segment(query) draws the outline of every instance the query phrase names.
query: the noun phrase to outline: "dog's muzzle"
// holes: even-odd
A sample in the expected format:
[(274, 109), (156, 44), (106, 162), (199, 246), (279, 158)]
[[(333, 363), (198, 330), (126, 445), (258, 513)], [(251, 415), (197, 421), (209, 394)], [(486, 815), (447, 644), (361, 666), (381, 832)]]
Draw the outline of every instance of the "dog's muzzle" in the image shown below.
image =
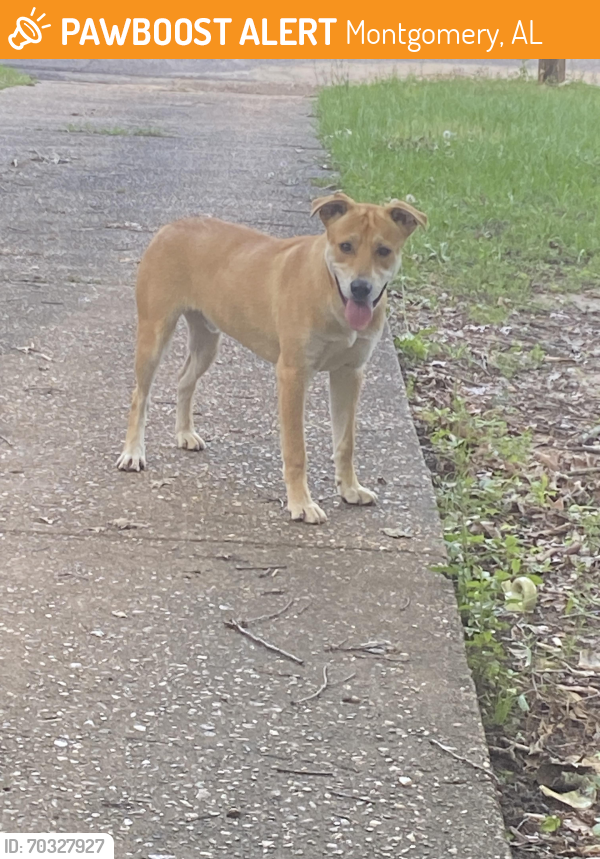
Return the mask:
[(352, 330), (361, 331), (368, 327), (372, 319), (374, 309), (380, 300), (386, 288), (386, 282), (377, 297), (373, 301), (373, 286), (367, 280), (360, 278), (353, 280), (350, 285), (351, 296), (346, 298), (342, 292), (338, 278), (334, 275), (337, 287), (344, 306), (344, 315), (347, 323)]

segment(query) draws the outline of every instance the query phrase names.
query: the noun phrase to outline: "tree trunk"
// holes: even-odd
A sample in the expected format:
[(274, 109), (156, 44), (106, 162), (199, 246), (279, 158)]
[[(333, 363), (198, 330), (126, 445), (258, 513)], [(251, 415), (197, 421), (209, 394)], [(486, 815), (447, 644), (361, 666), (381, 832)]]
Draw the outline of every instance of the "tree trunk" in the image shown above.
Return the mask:
[(538, 78), (539, 83), (558, 84), (565, 81), (566, 63), (566, 59), (539, 59)]

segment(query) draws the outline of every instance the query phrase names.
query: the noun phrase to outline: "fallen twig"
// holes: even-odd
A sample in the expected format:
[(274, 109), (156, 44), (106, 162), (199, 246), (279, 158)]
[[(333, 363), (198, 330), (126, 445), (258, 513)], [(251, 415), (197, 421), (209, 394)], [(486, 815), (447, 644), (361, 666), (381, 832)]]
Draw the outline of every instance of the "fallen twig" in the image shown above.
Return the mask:
[(578, 554), (581, 550), (583, 544), (575, 542), (567, 545), (564, 544), (552, 547), (536, 556), (536, 561), (542, 563), (550, 559), (555, 555), (561, 554), (562, 555), (571, 555)]
[(493, 771), (486, 767), (458, 754), (452, 749), (433, 738), (429, 738), (429, 742), (442, 750), (458, 761), (465, 763), (475, 769), (484, 773), (494, 781), (499, 784), (499, 780)]
[(275, 768), (276, 772), (298, 775), (314, 776), (323, 777), (331, 777), (335, 774), (331, 771), (320, 771), (302, 770), (296, 769), (277, 766)]
[(10, 440), (3, 435), (0, 435), (0, 440), (4, 441), (10, 448), (14, 447), (13, 443), (9, 441)]
[(52, 357), (45, 354), (35, 347), (33, 343), (28, 346), (17, 347), (13, 347), (15, 350), (27, 355), (32, 354), (37, 355), (41, 358), (49, 362), (52, 362)]
[(245, 628), (250, 624), (268, 620), (276, 619), (286, 613), (296, 600), (292, 596), (283, 608), (273, 613), (264, 615), (249, 619), (240, 620), (239, 623)]
[(233, 618), (224, 622), (225, 626), (238, 632), (255, 643), (264, 647), (264, 648), (300, 665), (304, 665), (304, 660), (282, 649), (258, 636), (254, 635), (239, 622)]
[(294, 700), (291, 703), (295, 705), (309, 701), (317, 697), (328, 688), (329, 683), (327, 670), (327, 666), (323, 666), (323, 682), (317, 690), (311, 694), (302, 698)]
[(343, 641), (340, 645), (326, 645), (324, 649), (329, 652), (357, 652), (377, 656), (386, 656), (386, 654), (396, 652), (397, 648), (389, 641), (384, 640), (380, 641), (371, 641), (356, 645), (345, 645)]
[[(323, 682), (319, 688), (316, 691), (305, 697), (290, 701), (294, 705), (301, 704), (316, 698), (320, 695), (331, 685), (328, 676), (328, 670), (327, 666), (323, 666)], [(335, 684), (336, 685), (345, 683), (356, 676), (356, 672), (353, 672), (342, 680)]]
[(300, 608), (296, 613), (296, 617), (298, 617), (306, 611), (312, 604), (312, 600), (309, 598), (305, 605)]
[(530, 535), (532, 539), (537, 539), (541, 537), (556, 536), (567, 532), (575, 527), (572, 522), (565, 522), (558, 526), (534, 532)]
[(236, 565), (235, 569), (239, 571), (272, 571), (276, 569), (287, 569), (287, 565), (283, 564), (271, 564), (269, 565)]
[(284, 565), (280, 566), (273, 566), (265, 568), (263, 572), (258, 572), (258, 578), (264, 579), (265, 578), (270, 577), (274, 578), (280, 571), (288, 568)]
[(334, 796), (363, 802), (371, 804), (375, 804), (376, 801), (366, 796), (358, 795), (347, 793), (330, 788), (326, 788), (329, 793)]

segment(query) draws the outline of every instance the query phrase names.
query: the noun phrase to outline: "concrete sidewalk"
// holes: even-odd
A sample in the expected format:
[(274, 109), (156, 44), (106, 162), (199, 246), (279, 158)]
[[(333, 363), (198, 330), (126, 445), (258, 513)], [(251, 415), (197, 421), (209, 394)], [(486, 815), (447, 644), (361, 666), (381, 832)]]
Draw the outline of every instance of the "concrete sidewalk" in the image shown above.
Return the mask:
[[(361, 481), (378, 489), (381, 504), (373, 510), (340, 506), (334, 495), (324, 381), (312, 393), (307, 428), (311, 486), (330, 519), (321, 529), (290, 523), (284, 513), (273, 370), (230, 342), (198, 389), (196, 423), (210, 447), (198, 455), (174, 448), (174, 381), (185, 352), (181, 331), (158, 378), (149, 422), (147, 471), (139, 475), (116, 471), (132, 386), (135, 265), (151, 234), (161, 223), (194, 212), (211, 213), (280, 234), (309, 231), (310, 177), (327, 175), (311, 122), (312, 103), (304, 98), (182, 91), (172, 83), (112, 85), (62, 81), (0, 92), (1, 285), (0, 302), (0, 513), (2, 565), (0, 615), (0, 828), (6, 831), (111, 831), (120, 857), (207, 857), (320, 856), (504, 859), (509, 855), (491, 778), (469, 762), (487, 767), (487, 753), (451, 585), (428, 568), (443, 556), (432, 486), (413, 429), (392, 344), (384, 341), (370, 370), (362, 404), (358, 449)], [(224, 622), (275, 615), (252, 624), (252, 631), (303, 661), (298, 664), (252, 643)], [(407, 536), (393, 540), (381, 530), (398, 527)], [(313, 698), (327, 667), (329, 686)]]

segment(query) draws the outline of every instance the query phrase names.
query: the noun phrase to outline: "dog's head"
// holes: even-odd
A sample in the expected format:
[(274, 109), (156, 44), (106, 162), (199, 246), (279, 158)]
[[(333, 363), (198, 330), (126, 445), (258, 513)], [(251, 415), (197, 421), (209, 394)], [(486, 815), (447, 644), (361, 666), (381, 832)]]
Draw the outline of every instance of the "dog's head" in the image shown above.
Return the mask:
[(327, 238), (326, 264), (337, 285), (344, 306), (345, 318), (352, 329), (361, 330), (368, 326), (372, 318), (374, 309), (381, 298), (387, 285), (396, 276), (401, 264), (401, 250), (407, 238), (417, 227), (426, 225), (428, 217), (404, 201), (394, 200), (385, 206), (357, 203), (342, 192), (314, 200), (311, 215), (318, 214), (326, 228)]

